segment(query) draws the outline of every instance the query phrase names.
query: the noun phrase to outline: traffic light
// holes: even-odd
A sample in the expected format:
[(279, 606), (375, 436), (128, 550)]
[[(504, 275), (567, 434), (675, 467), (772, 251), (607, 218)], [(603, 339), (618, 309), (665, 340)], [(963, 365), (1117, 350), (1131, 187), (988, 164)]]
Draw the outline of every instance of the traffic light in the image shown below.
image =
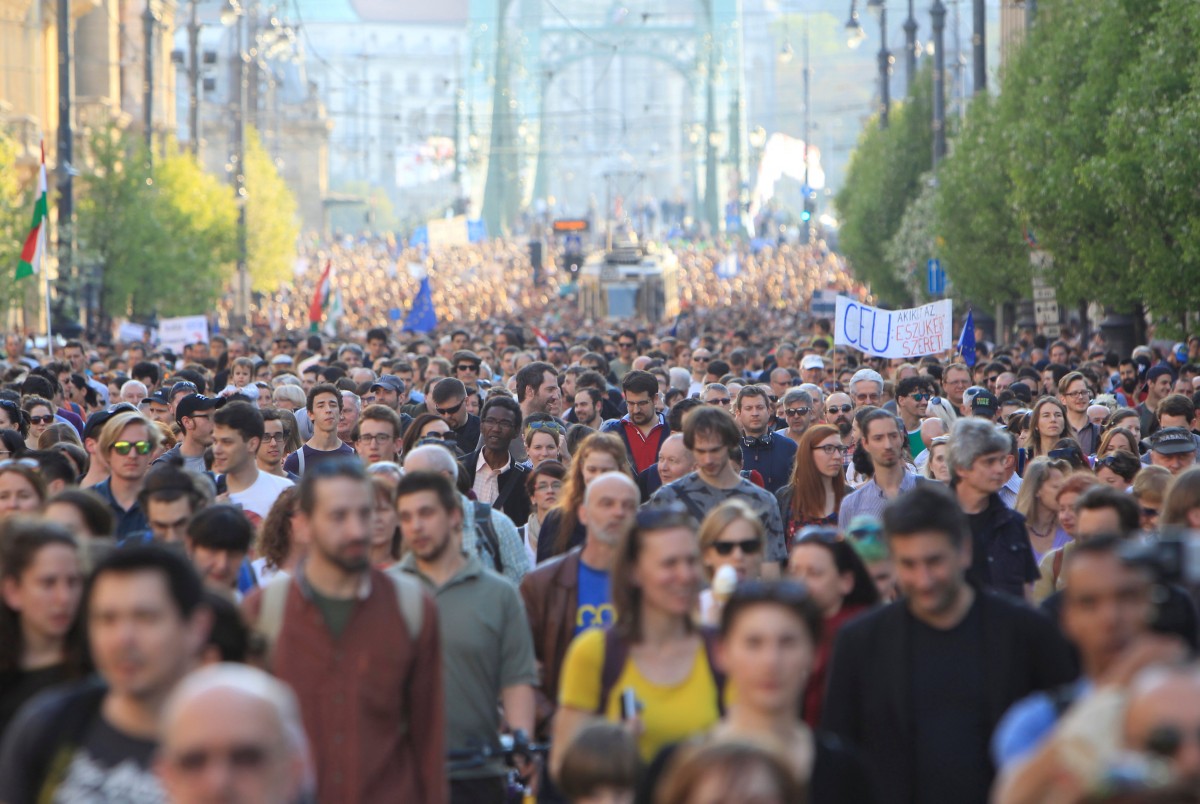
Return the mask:
[(804, 201), (803, 211), (801, 213), (801, 220), (806, 223), (812, 220), (815, 210), (816, 204), (814, 199), (808, 196)]

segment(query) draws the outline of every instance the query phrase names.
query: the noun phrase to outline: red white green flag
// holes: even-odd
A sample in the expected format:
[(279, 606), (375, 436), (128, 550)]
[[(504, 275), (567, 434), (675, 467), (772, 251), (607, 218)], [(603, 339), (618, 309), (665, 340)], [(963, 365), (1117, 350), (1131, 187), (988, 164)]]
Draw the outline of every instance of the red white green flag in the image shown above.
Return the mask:
[(40, 167), (38, 192), (35, 202), (31, 227), (23, 246), (15, 276), (16, 280), (39, 273), (41, 258), (44, 249), (45, 235), (48, 213), (47, 191), (48, 187), (45, 163), (44, 143), (42, 149), (42, 158)]
[(310, 328), (313, 333), (317, 332), (324, 312), (331, 300), (331, 281), (332, 261), (328, 260), (315, 289), (309, 310)]

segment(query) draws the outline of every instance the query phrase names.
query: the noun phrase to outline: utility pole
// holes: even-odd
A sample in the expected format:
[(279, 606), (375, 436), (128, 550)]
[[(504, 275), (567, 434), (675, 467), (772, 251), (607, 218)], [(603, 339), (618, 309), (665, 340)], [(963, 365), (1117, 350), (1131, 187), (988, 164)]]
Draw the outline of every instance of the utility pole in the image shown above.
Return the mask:
[(238, 20), (237, 43), (235, 154), (233, 165), (235, 200), (238, 208), (237, 231), (237, 263), (233, 329), (245, 329), (249, 322), (249, 294), (246, 202), (247, 198), (245, 156), (247, 102), (249, 74), (246, 34), (249, 12), (247, 8)]
[(946, 10), (941, 0), (933, 0), (931, 11), (932, 25), (934, 36), (933, 107), (933, 166), (935, 170), (946, 153), (945, 128), (945, 71), (944, 38)]
[(916, 72), (916, 34), (918, 27), (914, 14), (914, 0), (908, 0), (908, 16), (904, 25), (906, 40), (906, 95), (911, 96)]
[(891, 55), (887, 46), (887, 12), (886, 1), (879, 3), (880, 35), (881, 39), (880, 50), (878, 54), (881, 106), (880, 111), (880, 129), (888, 129), (889, 119), (890, 95), (890, 67)]
[[(71, 31), (71, 0), (57, 0), (58, 92), (58, 122), (56, 156), (58, 195), (58, 214), (57, 227), (59, 300), (70, 298), (71, 294), (62, 292), (70, 283), (73, 276), (73, 180), (71, 164), (73, 157), (72, 95), (73, 91), (73, 53)], [(89, 328), (93, 323), (89, 315)]]
[(153, 47), (154, 29), (156, 21), (151, 4), (152, 0), (147, 0), (143, 14), (144, 32), (144, 133), (148, 160), (152, 161), (153, 157), (152, 147), (153, 143), (153, 89), (154, 71), (153, 62), (154, 56)]
[(199, 85), (200, 77), (199, 60), (199, 38), (200, 26), (198, 20), (198, 0), (191, 0), (190, 17), (188, 28), (189, 52), (188, 78), (189, 86), (189, 119), (190, 149), (192, 155), (198, 159), (200, 136), (199, 125)]
[[(812, 190), (809, 184), (809, 151), (810, 129), (810, 61), (809, 22), (806, 14), (805, 21), (803, 44), (803, 160), (803, 186), (805, 195), (804, 204), (808, 205), (808, 196), (812, 194)], [(811, 238), (812, 224), (811, 220), (805, 220), (804, 225), (804, 242), (809, 242)]]
[(985, 0), (973, 0), (973, 75), (974, 93), (986, 92), (987, 77), (986, 66), (986, 13)]

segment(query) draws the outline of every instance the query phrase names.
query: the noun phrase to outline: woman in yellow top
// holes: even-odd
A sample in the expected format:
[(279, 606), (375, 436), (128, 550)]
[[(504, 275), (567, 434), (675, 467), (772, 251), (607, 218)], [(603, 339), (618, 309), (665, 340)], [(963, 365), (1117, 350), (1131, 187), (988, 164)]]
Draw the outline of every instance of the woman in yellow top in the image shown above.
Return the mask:
[[(706, 730), (720, 719), (720, 682), (711, 665), (710, 643), (692, 620), (702, 579), (696, 524), (682, 505), (645, 509), (638, 514), (636, 525), (619, 543), (611, 575), (611, 594), (617, 618), (611, 636), (599, 628), (583, 632), (571, 643), (565, 658), (553, 736), (552, 771), (556, 777), (561, 757), (576, 734), (591, 719), (626, 720), (637, 738), (642, 761), (651, 761), (661, 747)], [(609, 689), (605, 690), (605, 652), (610, 648), (621, 651), (625, 657), (617, 670), (610, 655)], [(637, 700), (637, 715), (632, 718), (622, 718), (622, 700), (631, 693)]]

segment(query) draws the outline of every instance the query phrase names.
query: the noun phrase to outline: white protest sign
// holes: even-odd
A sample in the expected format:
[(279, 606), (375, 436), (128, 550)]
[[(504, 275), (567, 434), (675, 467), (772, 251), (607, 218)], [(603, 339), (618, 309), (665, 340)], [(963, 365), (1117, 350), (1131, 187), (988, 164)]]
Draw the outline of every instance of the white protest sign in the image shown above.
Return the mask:
[(888, 358), (906, 358), (941, 353), (950, 350), (954, 344), (951, 300), (946, 299), (916, 308), (900, 310), (888, 310), (863, 304), (850, 297), (839, 295), (836, 301), (834, 344), (853, 347), (869, 355)]
[(438, 248), (446, 246), (469, 245), (469, 239), (466, 215), (460, 215), (451, 218), (443, 219), (432, 219), (427, 222), (428, 243), (431, 248)]
[(206, 317), (202, 315), (160, 319), (159, 325), (159, 338), (161, 347), (177, 353), (182, 352), (184, 345), (190, 345), (200, 342), (209, 343), (208, 323)]

